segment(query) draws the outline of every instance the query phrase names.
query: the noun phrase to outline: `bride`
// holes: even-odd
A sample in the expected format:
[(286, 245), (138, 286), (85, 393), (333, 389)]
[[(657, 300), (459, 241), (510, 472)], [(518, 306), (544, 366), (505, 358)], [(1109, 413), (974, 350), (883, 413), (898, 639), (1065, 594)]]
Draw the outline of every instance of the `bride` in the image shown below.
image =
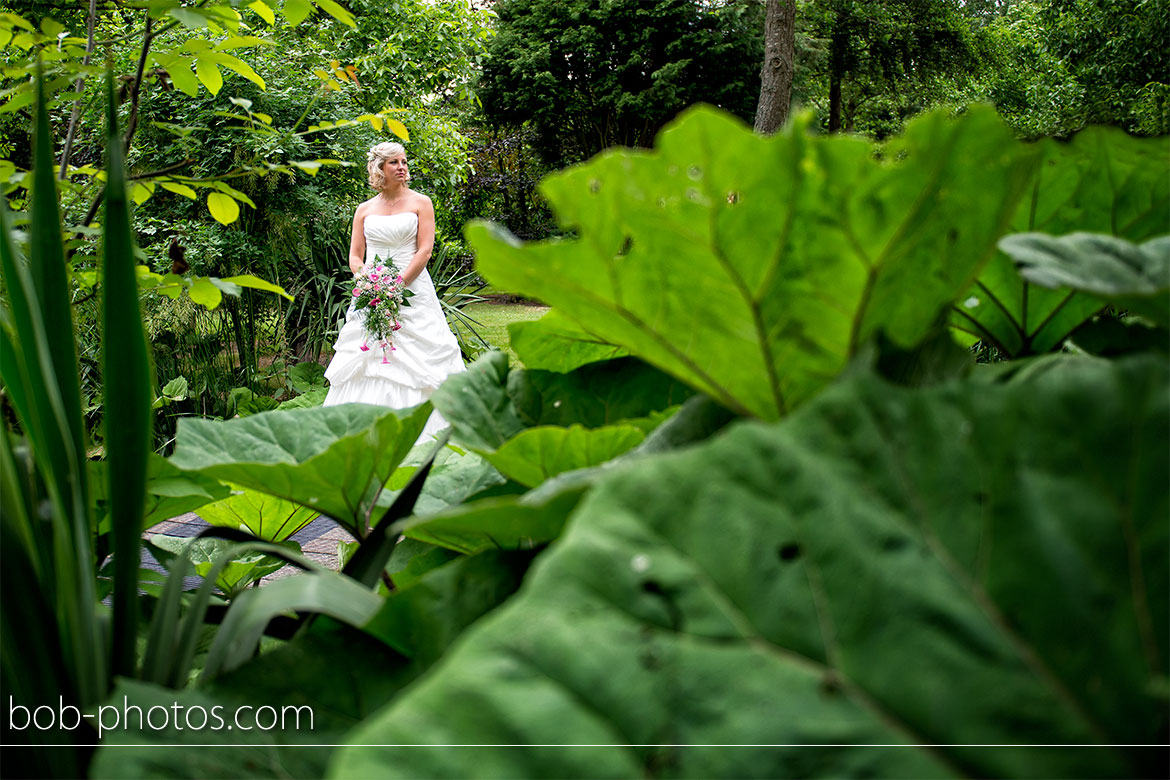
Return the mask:
[[(401, 328), (393, 334), (393, 351), (365, 344), (364, 315), (351, 307), (334, 348), (336, 352), (324, 376), (331, 382), (324, 406), (356, 402), (401, 409), (415, 406), (427, 400), (447, 376), (465, 370), (457, 340), (449, 329), (426, 265), (431, 256), (435, 234), (434, 208), (429, 197), (409, 189), (409, 167), (403, 146), (397, 143), (380, 143), (368, 151), (368, 182), (379, 194), (359, 205), (355, 212), (349, 256), (350, 268), (356, 275), (376, 258), (394, 266), (413, 295), (400, 310)], [(423, 442), (448, 424), (435, 411), (418, 439)]]

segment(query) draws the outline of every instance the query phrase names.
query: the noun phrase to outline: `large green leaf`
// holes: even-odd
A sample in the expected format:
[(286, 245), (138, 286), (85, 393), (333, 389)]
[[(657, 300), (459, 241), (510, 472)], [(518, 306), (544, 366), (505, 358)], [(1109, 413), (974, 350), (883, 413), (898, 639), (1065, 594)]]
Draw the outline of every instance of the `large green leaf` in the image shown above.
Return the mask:
[(472, 556), (461, 556), (427, 572), (424, 577), (397, 591), (387, 598), (379, 612), (363, 629), (368, 633), (377, 637), (405, 656), (429, 665), (435, 662), (467, 625), (502, 602), (516, 590), (534, 555), (531, 551), (488, 550)]
[(650, 430), (662, 421), (663, 413), (693, 395), (689, 388), (656, 368), (634, 358), (621, 358), (588, 364), (567, 372), (526, 369), (510, 369), (504, 353), (489, 352), (477, 360), (468, 371), (453, 377), (431, 397), (432, 402), (452, 425), (456, 439), (480, 451), (493, 452), (526, 429), (535, 426), (581, 426), (595, 428), (626, 422)]
[(851, 137), (809, 137), (802, 126), (765, 138), (713, 108), (694, 109), (659, 135), (654, 152), (611, 151), (543, 181), (542, 190), (561, 219), (579, 238), (523, 246), (500, 229), (477, 223), (467, 229), (481, 274), (498, 286), (541, 299), (600, 339), (619, 346), (716, 399), (733, 411), (768, 419), (779, 418), (827, 385), (866, 341), (882, 330), (898, 345), (911, 346), (925, 334), (940, 311), (970, 285), (1005, 228), (1030, 170), (1029, 159), (990, 109), (977, 108), (955, 122), (938, 113), (915, 120), (879, 161), (869, 143)]
[[(1164, 138), (1135, 138), (1115, 128), (1089, 128), (1065, 143), (1047, 139), (1036, 145), (1042, 158), (1031, 185), (1031, 194), (1021, 202), (1007, 233), (1043, 232), (1054, 236), (1080, 232), (1100, 233), (1139, 242), (1170, 232), (1170, 182), (1165, 175), (1170, 157)], [(1071, 332), (1102, 308), (1099, 298), (1067, 288), (1049, 290), (1022, 279), (1007, 254), (998, 252), (970, 290), (955, 305), (950, 324), (996, 346), (1007, 356), (1039, 354), (1059, 346)]]
[(329, 570), (318, 569), (306, 574), (278, 579), (261, 588), (248, 589), (234, 598), (211, 647), (200, 680), (209, 680), (241, 666), (255, 655), (263, 632), (273, 618), (291, 611), (326, 615), (352, 627), (362, 627), (377, 614), (382, 605), (382, 599), (353, 579)]
[[(230, 494), (230, 488), (215, 479), (196, 472), (186, 472), (176, 467), (167, 459), (151, 454), (149, 459), (146, 486), (146, 498), (142, 530), (147, 529), (158, 523), (195, 510), (215, 501), (227, 498)], [(96, 506), (99, 532), (108, 532), (110, 525), (110, 510), (106, 488), (108, 483), (106, 461), (90, 461), (87, 465), (91, 487), (91, 496)]]
[(587, 486), (568, 485), (554, 492), (516, 497), (487, 498), (461, 505), (434, 515), (412, 518), (395, 525), (390, 532), (403, 534), (409, 538), (468, 554), (496, 548), (505, 549), (528, 549), (547, 543), (559, 535), (569, 514), (580, 500)]
[(586, 364), (627, 355), (628, 351), (615, 346), (588, 332), (577, 323), (554, 310), (550, 310), (538, 320), (510, 323), (508, 327), (510, 345), (526, 368), (566, 372)]
[(475, 361), (466, 371), (449, 377), (431, 396), (431, 404), (452, 424), (454, 438), (468, 445), (483, 450), (494, 450), (528, 426), (520, 417), (506, 389), (509, 371), (507, 355), (497, 351), (489, 351)]
[(232, 491), (231, 495), (218, 501), (202, 506), (199, 513), (202, 518), (212, 525), (237, 529), (245, 529), (261, 540), (279, 542), (295, 534), (319, 516), (318, 512), (298, 504), (261, 491), (240, 488)]
[(359, 404), (272, 411), (226, 421), (183, 419), (178, 422), (177, 443), (172, 462), (179, 467), (296, 502), (339, 521), (354, 537), (363, 538), (368, 531), (372, 507), (382, 488), (414, 443), (431, 412), (429, 403), (404, 411)]
[(683, 402), (694, 393), (690, 388), (642, 361), (627, 357), (591, 363), (568, 372), (546, 371), (529, 368), (511, 371), (508, 376), (507, 390), (521, 419), (529, 426), (548, 425), (568, 426), (578, 424), (588, 428), (595, 428), (627, 421), (641, 425), (641, 418), (651, 418), (646, 425), (653, 428), (655, 414)]
[(1111, 302), (1148, 317), (1159, 326), (1170, 326), (1170, 237), (1162, 236), (1139, 245), (1112, 236), (1089, 233), (1075, 233), (1059, 238), (1040, 233), (1025, 233), (1006, 236), (999, 246), (1015, 263), (1022, 276), (1029, 282), (1048, 288), (1066, 287), (1095, 295), (1104, 302)]
[(504, 475), (528, 487), (534, 487), (561, 473), (600, 465), (630, 450), (642, 442), (645, 437), (641, 430), (631, 425), (617, 425), (588, 430), (578, 424), (565, 428), (550, 426), (539, 426), (525, 430), (504, 444), (495, 453), (487, 453), (483, 456)]
[[(467, 634), (431, 674), (355, 732), (331, 766), (336, 777), (556, 777), (1104, 776), (1157, 774), (1165, 751), (1149, 755), (1118, 748), (1044, 751), (1028, 745), (1156, 744), (1168, 725), (1165, 692), (1170, 612), (1166, 474), (1170, 466), (1170, 373), (1163, 361), (1147, 358), (1119, 363), (1069, 358), (1030, 381), (906, 390), (863, 375), (839, 384), (782, 424), (746, 423), (700, 447), (644, 460), (603, 480), (578, 508), (562, 539), (543, 555), (512, 602)], [(513, 744), (554, 745), (568, 742), (588, 747), (482, 751), (393, 745)]]
[[(264, 577), (277, 571), (286, 565), (286, 561), (257, 551), (248, 551), (234, 555), (223, 565), (215, 569), (215, 586), (229, 598), (239, 595), (243, 590)], [(155, 552), (160, 550), (168, 552), (173, 556), (186, 555), (192, 563), (195, 574), (203, 578), (210, 573), (218, 560), (233, 547), (233, 543), (226, 540), (213, 538), (188, 539), (155, 534), (149, 538)], [(297, 543), (289, 541), (281, 544), (296, 553), (302, 551)]]

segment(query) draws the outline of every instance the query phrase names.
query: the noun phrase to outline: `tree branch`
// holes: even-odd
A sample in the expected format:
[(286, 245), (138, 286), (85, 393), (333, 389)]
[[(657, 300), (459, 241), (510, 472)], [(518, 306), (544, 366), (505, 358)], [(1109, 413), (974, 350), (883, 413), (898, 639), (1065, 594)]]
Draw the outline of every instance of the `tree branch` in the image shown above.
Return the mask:
[(126, 178), (131, 181), (151, 178), (167, 174), (185, 167), (195, 162), (193, 158), (188, 158), (184, 160), (166, 167), (145, 173), (131, 175)]
[[(74, 81), (74, 92), (79, 93), (73, 102), (72, 110), (60, 164), (59, 179), (63, 181), (66, 177), (76, 130), (80, 116), (80, 97), (85, 81), (84, 73)], [(89, 65), (95, 44), (95, 31), (97, 4), (97, 0), (90, 0), (88, 20), (88, 34), (86, 53), (82, 63), (84, 67)]]
[(154, 36), (152, 32), (153, 21), (148, 12), (146, 20), (142, 47), (133, 84), (131, 85), (130, 98), (131, 105), (126, 134), (123, 142), (124, 154), (128, 155), (134, 134), (137, 128), (139, 102), (142, 81), (150, 47)]

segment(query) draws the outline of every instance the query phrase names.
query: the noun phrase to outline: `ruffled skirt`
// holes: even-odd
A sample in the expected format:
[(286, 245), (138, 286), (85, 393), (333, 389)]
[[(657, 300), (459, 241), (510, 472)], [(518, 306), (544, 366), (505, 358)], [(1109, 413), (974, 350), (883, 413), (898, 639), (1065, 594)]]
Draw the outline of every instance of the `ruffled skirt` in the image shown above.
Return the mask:
[[(465, 370), (457, 340), (448, 326), (429, 274), (425, 269), (408, 287), (414, 294), (400, 312), (401, 327), (393, 336), (393, 349), (383, 349), (375, 342), (368, 342), (364, 329), (364, 314), (350, 310), (334, 347), (335, 354), (325, 373), (330, 386), (324, 405), (328, 406), (346, 403), (366, 403), (397, 409), (413, 407), (429, 399), (430, 395), (448, 376)], [(438, 412), (433, 412), (419, 438), (421, 443), (449, 425)]]

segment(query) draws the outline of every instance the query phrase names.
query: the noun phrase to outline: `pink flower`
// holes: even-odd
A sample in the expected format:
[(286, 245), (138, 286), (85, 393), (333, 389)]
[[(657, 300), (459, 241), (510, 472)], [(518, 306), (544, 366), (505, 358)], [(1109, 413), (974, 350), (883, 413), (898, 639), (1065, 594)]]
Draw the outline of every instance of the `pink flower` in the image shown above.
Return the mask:
[(371, 273), (368, 278), (372, 281), (376, 281), (379, 279), (379, 275), (376, 273)]
[(355, 288), (353, 292), (353, 297), (358, 297), (360, 294), (360, 290)]
[(401, 284), (400, 285), (404, 283), (403, 277), (400, 274), (396, 277), (395, 282), (399, 284)]
[(400, 329), (402, 327), (401, 323), (396, 321), (393, 325), (392, 327), (392, 331), (396, 331)]
[(369, 351), (369, 347), (368, 344), (364, 343), (360, 346), (361, 351)]
[(371, 301), (369, 305), (373, 307), (373, 306), (377, 306), (380, 302), (381, 300), (380, 298), (376, 298)]

